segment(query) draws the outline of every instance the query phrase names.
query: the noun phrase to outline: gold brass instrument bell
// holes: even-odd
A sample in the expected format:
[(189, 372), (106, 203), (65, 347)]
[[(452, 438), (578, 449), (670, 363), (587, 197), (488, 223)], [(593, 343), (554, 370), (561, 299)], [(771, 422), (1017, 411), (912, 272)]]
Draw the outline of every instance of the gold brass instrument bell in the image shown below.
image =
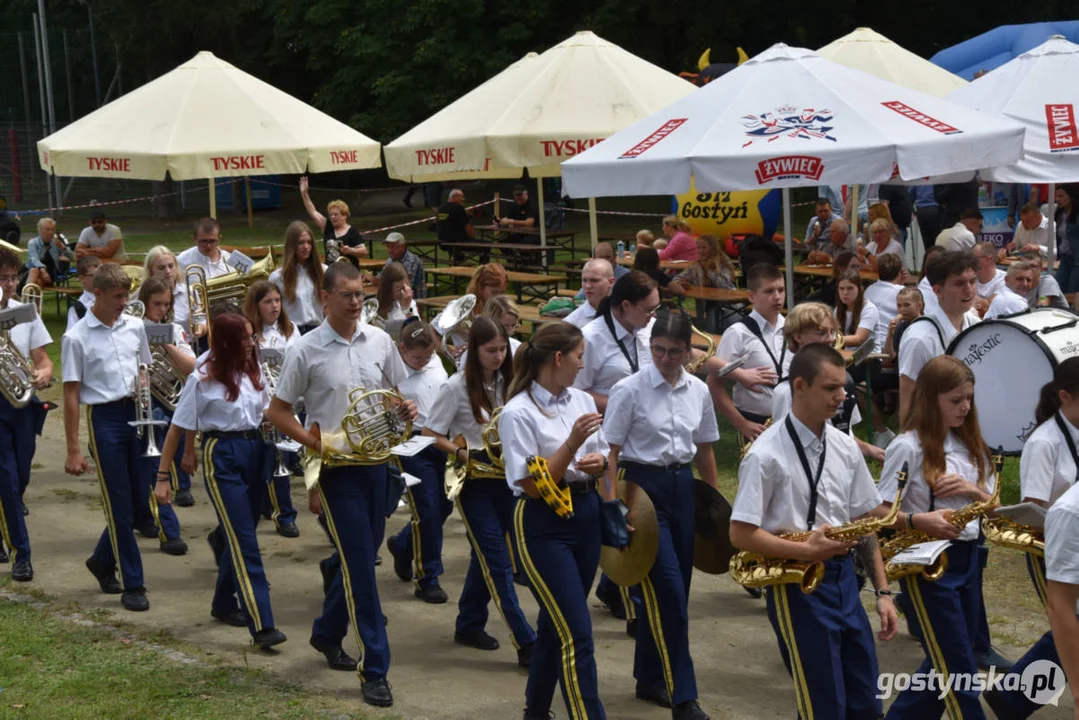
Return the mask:
[(189, 323), (192, 336), (192, 345), (198, 355), (198, 338), (205, 334), (208, 345), (211, 340), (211, 326), (209, 320), (209, 306), (208, 291), (206, 285), (206, 275), (204, 269), (198, 265), (190, 265), (184, 269), (189, 307)]
[(456, 346), (451, 342), (454, 332), (467, 336), (470, 331), (472, 323), (471, 319), (478, 299), (472, 294), (465, 294), (449, 302), (437, 318), (438, 324), (437, 328), (443, 339), (444, 352), (454, 364), (464, 349), (464, 346)]
[(33, 397), (35, 389), (33, 382), (35, 367), (32, 361), (25, 357), (10, 338), (10, 330), (17, 325), (26, 322), (31, 322), (38, 317), (30, 302), (0, 312), (0, 393), (15, 409), (27, 406)]
[(470, 456), (466, 463), (455, 461), (454, 466), (445, 478), (447, 499), (453, 501), (460, 494), (467, 478), (505, 478), (505, 468), (498, 429), (502, 408), (500, 407), (494, 410), (482, 432), (484, 450), (490, 462), (485, 462)]
[(42, 312), (43, 292), (40, 286), (34, 283), (25, 283), (21, 295), (21, 303), (28, 304), (33, 306), (39, 317), (41, 316)]

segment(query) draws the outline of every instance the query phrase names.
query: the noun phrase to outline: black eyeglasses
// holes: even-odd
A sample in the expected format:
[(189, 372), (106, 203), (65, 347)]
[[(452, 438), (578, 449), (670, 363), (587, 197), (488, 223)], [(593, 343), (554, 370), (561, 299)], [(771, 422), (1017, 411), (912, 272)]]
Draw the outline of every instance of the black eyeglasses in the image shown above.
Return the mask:
[(682, 358), (688, 351), (686, 348), (666, 348), (654, 345), (649, 347), (654, 356), (661, 359), (665, 356), (669, 357), (673, 360), (676, 361)]

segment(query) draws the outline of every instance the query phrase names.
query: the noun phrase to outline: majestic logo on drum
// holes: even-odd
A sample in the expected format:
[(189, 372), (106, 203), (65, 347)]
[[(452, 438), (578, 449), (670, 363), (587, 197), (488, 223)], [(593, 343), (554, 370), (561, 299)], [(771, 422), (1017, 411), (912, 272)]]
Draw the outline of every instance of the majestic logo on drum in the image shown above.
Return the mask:
[(799, 110), (793, 106), (781, 106), (773, 110), (758, 114), (745, 115), (741, 119), (745, 132), (751, 139), (742, 145), (743, 149), (760, 140), (765, 140), (770, 143), (782, 137), (806, 140), (821, 139), (837, 142), (837, 138), (830, 134), (834, 126), (830, 124), (833, 119), (833, 113), (829, 110), (817, 110), (810, 108)]
[(1059, 347), (1060, 354), (1069, 357), (1079, 355), (1079, 344), (1077, 344), (1073, 341), (1068, 341)]
[(962, 358), (965, 363), (971, 367), (981, 362), (990, 352), (1001, 344), (1002, 340), (1000, 333), (995, 333), (984, 340), (983, 342), (971, 344), (968, 348), (967, 354)]

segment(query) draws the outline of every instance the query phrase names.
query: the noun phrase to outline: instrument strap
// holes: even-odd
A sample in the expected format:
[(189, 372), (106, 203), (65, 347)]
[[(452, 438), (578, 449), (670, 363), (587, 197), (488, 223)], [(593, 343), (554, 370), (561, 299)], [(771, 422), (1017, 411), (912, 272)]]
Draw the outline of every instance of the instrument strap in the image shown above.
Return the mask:
[(807, 529), (812, 530), (815, 523), (818, 498), (818, 487), (822, 475), (826, 457), (826, 445), (825, 434), (822, 432), (821, 441), (822, 448), (815, 476), (811, 471), (810, 465), (807, 457), (789, 414), (785, 421), (786, 429), (794, 445), (801, 465), (808, 482), (810, 490), (810, 499), (807, 517)]
[(633, 339), (634, 355), (631, 357), (627, 348), (623, 342), (618, 337), (611, 312), (608, 311), (603, 317), (606, 324), (611, 334), (630, 366), (632, 373), (638, 372), (639, 368), (639, 357), (636, 339), (636, 333), (632, 332), (630, 334)]
[(1060, 431), (1064, 438), (1076, 467), (1076, 478), (1075, 482), (1079, 482), (1079, 454), (1074, 440), (1069, 430), (1068, 425), (1064, 420), (1059, 412), (1054, 414), (1054, 419)]
[(772, 347), (769, 343), (764, 340), (762, 330), (754, 319), (748, 316), (741, 319), (740, 321), (762, 344), (773, 363), (777, 376), (783, 377), (783, 364), (787, 347), (786, 343), (784, 340), (780, 353), (779, 358), (777, 359)]

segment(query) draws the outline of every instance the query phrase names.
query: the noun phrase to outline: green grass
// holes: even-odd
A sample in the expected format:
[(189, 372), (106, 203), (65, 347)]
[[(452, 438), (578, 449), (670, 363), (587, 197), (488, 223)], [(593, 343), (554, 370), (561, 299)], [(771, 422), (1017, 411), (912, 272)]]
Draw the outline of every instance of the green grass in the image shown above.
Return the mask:
[[(371, 718), (368, 714), (325, 693), (316, 694), (262, 672), (238, 667), (180, 663), (109, 626), (84, 627), (55, 616), (50, 610), (0, 599), (0, 718), (85, 719), (160, 718), (310, 718), (314, 717)], [(159, 634), (147, 640), (166, 646), (172, 638)]]

